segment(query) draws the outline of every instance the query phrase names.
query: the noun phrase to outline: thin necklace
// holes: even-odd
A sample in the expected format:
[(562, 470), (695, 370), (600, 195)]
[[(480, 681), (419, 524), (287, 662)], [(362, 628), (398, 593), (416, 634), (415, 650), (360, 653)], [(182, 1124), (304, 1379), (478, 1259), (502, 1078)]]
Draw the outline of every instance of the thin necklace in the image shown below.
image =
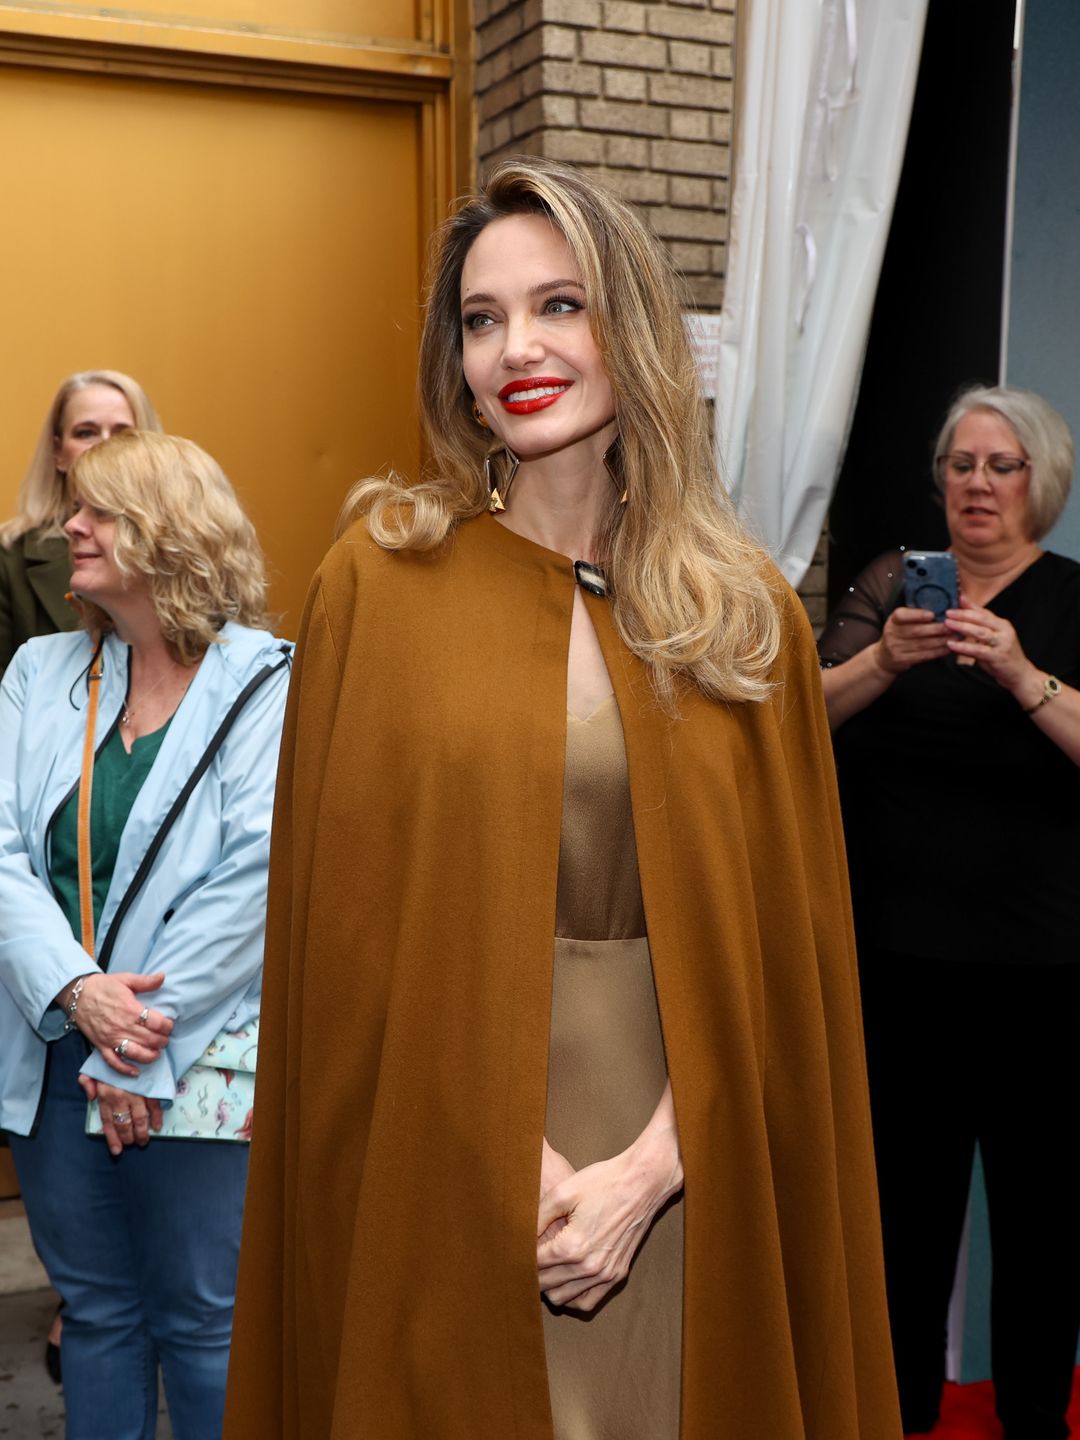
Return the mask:
[[(121, 727), (130, 728), (134, 716), (152, 695), (175, 673), (175, 670), (167, 672), (148, 690), (141, 696), (138, 702), (129, 706), (126, 700), (124, 704), (120, 720)], [(191, 683), (194, 677), (190, 676), (185, 684), (174, 710), (178, 707)]]

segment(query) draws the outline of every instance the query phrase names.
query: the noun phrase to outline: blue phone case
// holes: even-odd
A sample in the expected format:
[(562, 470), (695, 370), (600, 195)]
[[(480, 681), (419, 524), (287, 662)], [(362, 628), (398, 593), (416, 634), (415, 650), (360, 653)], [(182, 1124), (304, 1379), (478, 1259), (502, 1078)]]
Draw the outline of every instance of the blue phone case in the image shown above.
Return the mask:
[(908, 607), (933, 611), (935, 619), (940, 622), (944, 620), (946, 610), (958, 608), (959, 592), (957, 564), (954, 556), (946, 552), (906, 552), (902, 562), (904, 581), (904, 602)]

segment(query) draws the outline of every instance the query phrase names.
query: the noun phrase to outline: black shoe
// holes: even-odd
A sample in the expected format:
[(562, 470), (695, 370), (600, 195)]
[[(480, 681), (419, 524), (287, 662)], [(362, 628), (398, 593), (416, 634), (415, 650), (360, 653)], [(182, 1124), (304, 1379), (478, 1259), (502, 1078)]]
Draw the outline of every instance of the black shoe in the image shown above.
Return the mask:
[(47, 1340), (45, 1349), (44, 1360), (46, 1371), (55, 1384), (62, 1385), (61, 1351), (59, 1346)]

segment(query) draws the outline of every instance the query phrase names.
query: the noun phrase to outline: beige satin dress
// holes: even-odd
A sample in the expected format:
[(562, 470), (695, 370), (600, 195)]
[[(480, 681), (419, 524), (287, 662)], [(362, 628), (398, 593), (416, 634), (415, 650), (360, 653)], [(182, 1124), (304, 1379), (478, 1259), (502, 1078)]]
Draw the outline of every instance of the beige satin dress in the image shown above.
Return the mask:
[[(622, 728), (614, 695), (586, 721), (569, 715), (558, 891), (546, 1128), (547, 1139), (577, 1168), (615, 1155), (631, 1144), (646, 1126), (666, 1085), (667, 1068), (641, 897)], [(681, 1339), (683, 1205), (680, 1196), (658, 1216), (635, 1258), (628, 1280), (589, 1316), (543, 1304), (543, 1317), (555, 1440), (677, 1440), (679, 1427)]]

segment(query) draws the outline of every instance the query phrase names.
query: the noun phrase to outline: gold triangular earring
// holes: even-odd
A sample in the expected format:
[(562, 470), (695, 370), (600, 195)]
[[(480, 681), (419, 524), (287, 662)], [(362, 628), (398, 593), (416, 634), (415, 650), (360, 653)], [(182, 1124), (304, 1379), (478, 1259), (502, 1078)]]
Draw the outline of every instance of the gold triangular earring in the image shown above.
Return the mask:
[(511, 465), (502, 485), (502, 492), (500, 493), (498, 477), (492, 462), (498, 452), (489, 453), (484, 459), (484, 468), (485, 480), (489, 494), (489, 513), (496, 514), (505, 511), (510, 489), (520, 465), (520, 460), (508, 447), (504, 447), (504, 453), (509, 457)]

